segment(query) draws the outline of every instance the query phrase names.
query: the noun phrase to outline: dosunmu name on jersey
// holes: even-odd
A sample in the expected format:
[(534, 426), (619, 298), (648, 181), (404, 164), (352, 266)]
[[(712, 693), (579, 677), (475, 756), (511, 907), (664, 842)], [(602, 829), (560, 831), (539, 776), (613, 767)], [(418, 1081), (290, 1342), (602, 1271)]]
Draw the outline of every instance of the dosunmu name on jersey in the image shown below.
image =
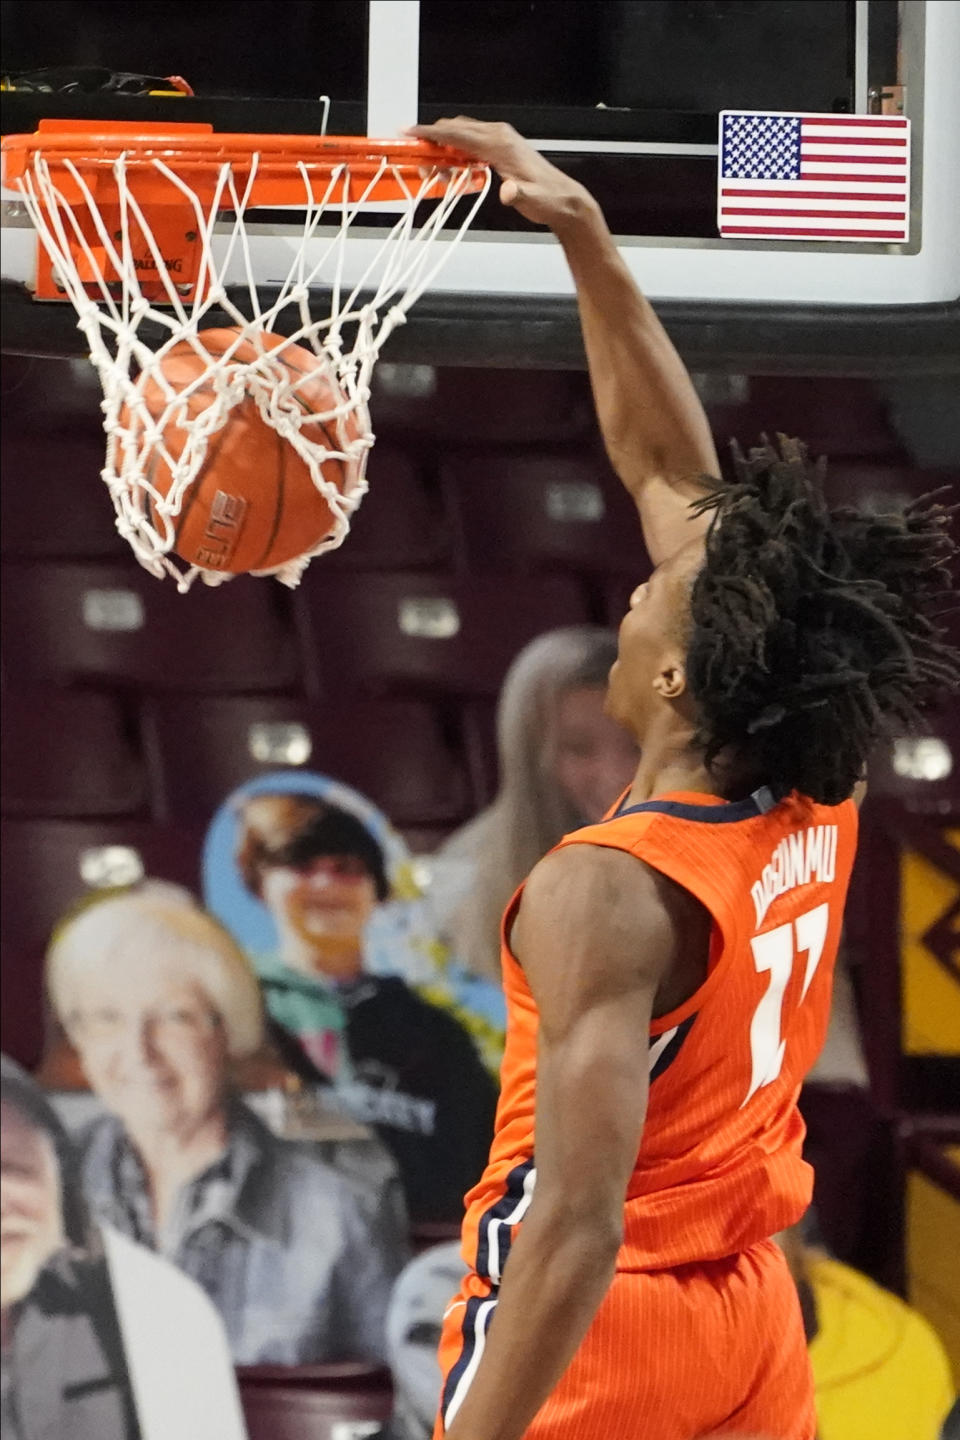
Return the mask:
[(769, 863), (764, 867), (760, 878), (751, 888), (756, 914), (756, 925), (760, 927), (772, 902), (781, 895), (797, 887), (814, 881), (831, 882), (835, 879), (838, 836), (838, 828), (836, 824), (812, 825), (783, 838), (773, 850)]

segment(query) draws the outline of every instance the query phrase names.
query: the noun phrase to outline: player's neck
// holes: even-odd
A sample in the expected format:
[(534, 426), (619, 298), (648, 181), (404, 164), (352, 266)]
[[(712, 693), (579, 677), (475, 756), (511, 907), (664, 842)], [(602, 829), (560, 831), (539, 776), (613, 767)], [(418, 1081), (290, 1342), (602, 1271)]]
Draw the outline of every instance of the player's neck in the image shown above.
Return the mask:
[(657, 717), (641, 741), (641, 756), (629, 797), (629, 804), (639, 804), (667, 793), (679, 791), (718, 795), (724, 798), (716, 777), (706, 767), (702, 751), (694, 745), (695, 729), (693, 725), (678, 719), (675, 714)]

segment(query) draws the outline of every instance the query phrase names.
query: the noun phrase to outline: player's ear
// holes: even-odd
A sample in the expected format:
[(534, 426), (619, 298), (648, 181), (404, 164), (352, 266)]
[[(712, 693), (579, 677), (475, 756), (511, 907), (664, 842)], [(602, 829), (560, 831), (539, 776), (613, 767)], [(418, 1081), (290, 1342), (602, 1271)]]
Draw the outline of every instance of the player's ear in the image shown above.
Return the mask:
[(685, 692), (687, 687), (685, 665), (680, 657), (668, 657), (664, 661), (653, 682), (654, 688), (663, 699), (676, 702)]

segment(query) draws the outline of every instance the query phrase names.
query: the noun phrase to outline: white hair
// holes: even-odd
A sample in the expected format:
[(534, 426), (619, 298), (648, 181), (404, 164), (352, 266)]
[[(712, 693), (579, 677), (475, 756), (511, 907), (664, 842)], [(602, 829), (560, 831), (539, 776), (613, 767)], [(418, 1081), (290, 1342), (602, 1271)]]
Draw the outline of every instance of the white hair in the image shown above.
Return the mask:
[(54, 1013), (68, 1031), (83, 998), (84, 976), (94, 967), (117, 966), (128, 972), (146, 959), (161, 953), (171, 972), (185, 974), (202, 989), (223, 1024), (230, 1056), (238, 1059), (256, 1052), (263, 1040), (263, 1010), (259, 984), (251, 963), (229, 933), (195, 902), (187, 890), (162, 882), (149, 882), (135, 889), (93, 900), (63, 922), (55, 932), (46, 954), (46, 985)]

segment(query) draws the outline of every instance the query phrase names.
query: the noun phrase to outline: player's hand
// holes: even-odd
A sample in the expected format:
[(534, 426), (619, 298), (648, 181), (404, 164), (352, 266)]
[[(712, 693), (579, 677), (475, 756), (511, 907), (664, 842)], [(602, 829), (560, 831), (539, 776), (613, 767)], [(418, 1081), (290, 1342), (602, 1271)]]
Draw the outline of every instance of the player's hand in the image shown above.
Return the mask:
[(483, 122), (460, 116), (430, 124), (412, 126), (406, 133), (431, 142), (452, 147), (492, 167), (501, 178), (500, 200), (534, 223), (548, 226), (558, 234), (596, 207), (588, 191), (552, 164), (508, 124)]

